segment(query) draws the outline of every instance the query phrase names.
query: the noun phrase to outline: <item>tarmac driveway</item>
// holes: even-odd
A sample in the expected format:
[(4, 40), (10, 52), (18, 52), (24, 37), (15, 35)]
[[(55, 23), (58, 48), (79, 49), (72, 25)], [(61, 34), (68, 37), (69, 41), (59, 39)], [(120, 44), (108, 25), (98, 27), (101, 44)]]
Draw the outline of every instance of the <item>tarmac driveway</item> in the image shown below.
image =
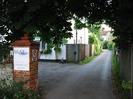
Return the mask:
[(83, 65), (73, 64), (64, 64), (45, 62), (40, 62), (39, 65), (39, 85), (41, 89), (42, 97), (42, 99), (115, 99), (115, 97), (112, 92), (111, 70), (111, 57), (112, 53), (110, 51), (106, 50), (105, 51), (91, 62), (91, 63)]

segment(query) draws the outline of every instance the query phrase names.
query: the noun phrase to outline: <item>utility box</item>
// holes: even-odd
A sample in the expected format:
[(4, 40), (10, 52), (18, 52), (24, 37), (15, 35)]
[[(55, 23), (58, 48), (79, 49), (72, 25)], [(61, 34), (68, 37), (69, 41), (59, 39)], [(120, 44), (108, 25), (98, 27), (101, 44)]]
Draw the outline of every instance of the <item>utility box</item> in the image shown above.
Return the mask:
[(26, 34), (24, 37), (23, 37), (19, 40), (17, 40), (12, 44), (13, 48), (13, 79), (18, 82), (23, 82), (25, 83), (25, 87), (28, 88), (35, 90), (38, 90), (38, 66), (39, 50), (39, 44), (36, 42), (31, 41)]

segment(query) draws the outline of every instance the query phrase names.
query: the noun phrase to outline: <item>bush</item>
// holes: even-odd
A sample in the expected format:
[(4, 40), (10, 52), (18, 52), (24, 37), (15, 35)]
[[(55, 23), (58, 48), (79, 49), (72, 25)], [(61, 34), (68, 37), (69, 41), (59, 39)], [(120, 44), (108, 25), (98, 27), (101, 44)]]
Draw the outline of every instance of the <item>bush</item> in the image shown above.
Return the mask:
[(114, 49), (114, 43), (111, 41), (104, 41), (103, 44), (103, 49), (107, 49), (112, 50)]
[(90, 35), (89, 38), (89, 42), (90, 44), (94, 44), (95, 42), (95, 36), (94, 35)]
[(61, 52), (61, 48), (60, 47), (56, 47), (54, 48), (55, 52), (60, 53)]
[(95, 45), (95, 54), (98, 55), (101, 53), (102, 49), (102, 42), (101, 41), (96, 34), (92, 33), (89, 37), (89, 41), (90, 43)]
[(4, 44), (0, 43), (0, 63), (1, 63), (6, 59), (9, 57), (10, 53), (10, 48), (8, 44)]
[(114, 85), (116, 89), (118, 94), (120, 94), (122, 98), (120, 99), (129, 99), (130, 97), (130, 93), (132, 89), (133, 91), (132, 86), (132, 82), (130, 81), (126, 81), (121, 79), (120, 76), (120, 65), (118, 60), (116, 56), (114, 55), (113, 54), (112, 62), (112, 66), (113, 80), (113, 85)]
[(108, 43), (109, 42), (105, 41), (103, 43), (103, 49), (108, 49)]
[(44, 54), (51, 54), (52, 53), (52, 49), (47, 49), (42, 52)]
[(116, 56), (114, 55), (113, 54), (112, 63), (113, 67), (112, 68), (113, 73), (115, 76), (116, 78), (116, 76), (119, 77), (120, 77), (120, 65)]
[(122, 86), (125, 91), (130, 92), (128, 91), (132, 90), (132, 82), (130, 81), (122, 81)]
[(102, 46), (100, 45), (102, 45), (101, 41), (97, 38), (96, 40), (95, 47), (95, 54), (98, 55), (102, 52)]
[(32, 90), (24, 88), (23, 85), (23, 83), (18, 83), (14, 81), (7, 79), (0, 79), (0, 99), (39, 99), (39, 94), (36, 92)]

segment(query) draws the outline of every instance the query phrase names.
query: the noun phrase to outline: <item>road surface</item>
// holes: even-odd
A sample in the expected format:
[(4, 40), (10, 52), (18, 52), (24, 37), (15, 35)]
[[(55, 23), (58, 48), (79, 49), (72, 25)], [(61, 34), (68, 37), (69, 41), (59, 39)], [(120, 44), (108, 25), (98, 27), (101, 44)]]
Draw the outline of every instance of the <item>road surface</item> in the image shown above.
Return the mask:
[(83, 65), (73, 64), (61, 64), (57, 63), (41, 62), (39, 64), (39, 84), (41, 91), (42, 95), (42, 99), (115, 99), (115, 97), (112, 92), (111, 70), (111, 57), (112, 53), (110, 51), (106, 50), (97, 57), (91, 62), (87, 64)]

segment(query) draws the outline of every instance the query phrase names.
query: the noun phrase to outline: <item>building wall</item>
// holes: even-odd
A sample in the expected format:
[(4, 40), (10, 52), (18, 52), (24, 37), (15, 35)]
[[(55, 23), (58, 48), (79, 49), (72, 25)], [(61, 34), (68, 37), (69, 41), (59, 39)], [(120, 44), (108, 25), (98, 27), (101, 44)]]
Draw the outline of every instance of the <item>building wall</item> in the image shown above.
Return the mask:
[(72, 24), (71, 29), (72, 27), (72, 33), (73, 37), (69, 39), (68, 38), (68, 43), (66, 44), (76, 44), (76, 36), (77, 38), (77, 44), (88, 44), (88, 29), (86, 28), (82, 28), (84, 29), (77, 30), (77, 37), (76, 34), (76, 30), (74, 28), (74, 20), (71, 20)]
[(62, 60), (60, 59), (67, 60), (69, 62), (78, 62), (84, 59), (86, 59), (84, 58), (90, 56), (89, 47), (89, 45), (87, 44), (67, 44), (61, 47), (61, 52), (59, 53), (55, 53), (54, 49), (52, 49), (52, 53), (50, 54), (42, 54), (40, 55), (40, 59), (49, 60)]
[(65, 61), (66, 59), (66, 46), (64, 45), (62, 46), (61, 47), (61, 52), (59, 53), (57, 53), (53, 50), (55, 49), (52, 49), (52, 53), (50, 54), (42, 54), (40, 55), (40, 59), (51, 60), (59, 60), (63, 58)]
[[(73, 55), (74, 51), (73, 53), (74, 50), (78, 50), (78, 46), (74, 45), (70, 46), (71, 47), (73, 48), (69, 48), (69, 46), (66, 47), (66, 45), (65, 45), (61, 47), (61, 53), (55, 53), (54, 49), (52, 49), (52, 53), (50, 54), (42, 54), (40, 55), (40, 59), (51, 60), (59, 60), (63, 58), (65, 61), (67, 57), (68, 56), (68, 57), (73, 58), (75, 58), (70, 56), (72, 55)], [(72, 33), (73, 37), (69, 39), (68, 40), (67, 44), (76, 44), (76, 36), (77, 38), (77, 44), (84, 44), (82, 45), (87, 44), (88, 44), (88, 29), (86, 28), (80, 29), (82, 30), (77, 30), (77, 37), (76, 34), (76, 30), (74, 28), (74, 20), (71, 20), (72, 24), (71, 29), (72, 27)], [(42, 42), (40, 42), (40, 50), (41, 52), (43, 48), (42, 47)], [(67, 54), (67, 52), (70, 52), (71, 54), (69, 54), (69, 56)], [(82, 46), (80, 49), (80, 52), (82, 50)], [(85, 52), (85, 50), (82, 51), (84, 54)], [(79, 56), (82, 58), (82, 55)], [(76, 58), (79, 57), (77, 56), (76, 56)], [(81, 53), (81, 52), (79, 53), (80, 55)], [(78, 55), (78, 53), (76, 54), (77, 55)], [(70, 59), (73, 60), (74, 60), (74, 59)], [(75, 59), (75, 61), (76, 60), (78, 59)]]

